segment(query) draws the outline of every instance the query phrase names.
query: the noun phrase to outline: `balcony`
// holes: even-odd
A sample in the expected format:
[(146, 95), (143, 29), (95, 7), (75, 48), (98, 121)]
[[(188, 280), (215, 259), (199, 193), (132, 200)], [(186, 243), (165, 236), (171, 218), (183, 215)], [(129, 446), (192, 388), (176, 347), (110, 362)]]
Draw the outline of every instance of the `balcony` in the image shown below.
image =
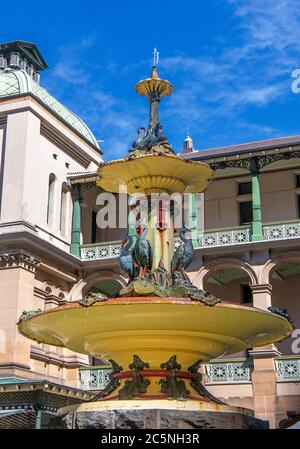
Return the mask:
[[(251, 226), (242, 226), (236, 227), (210, 230), (198, 235), (198, 243), (194, 245), (196, 249), (204, 248), (246, 244), (251, 242)], [(300, 220), (293, 221), (277, 222), (270, 223), (263, 225), (263, 231), (264, 241), (289, 240), (289, 239), (300, 238)], [(85, 261), (94, 260), (100, 260), (113, 258), (117, 258), (120, 253), (120, 249), (121, 241), (113, 241), (109, 242), (104, 242), (93, 244), (81, 245), (81, 259)], [(175, 248), (179, 245), (180, 241), (179, 237), (174, 238)]]
[[(251, 384), (251, 375), (253, 368), (252, 361), (249, 357), (248, 359), (230, 359), (216, 360), (206, 364), (205, 369), (207, 378), (206, 383), (208, 385), (246, 384)], [(81, 388), (85, 390), (90, 390), (94, 391), (103, 389), (109, 381), (109, 374), (112, 369), (108, 366), (94, 366), (96, 367), (80, 368), (80, 376)], [(284, 356), (275, 358), (275, 367), (277, 378), (277, 382), (300, 382), (300, 356)]]

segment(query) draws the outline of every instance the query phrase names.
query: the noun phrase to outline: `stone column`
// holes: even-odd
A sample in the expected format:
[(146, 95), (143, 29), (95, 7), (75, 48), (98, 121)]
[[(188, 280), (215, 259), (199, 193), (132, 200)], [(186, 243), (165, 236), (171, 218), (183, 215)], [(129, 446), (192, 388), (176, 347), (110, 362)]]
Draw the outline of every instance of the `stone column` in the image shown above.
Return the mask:
[[(280, 354), (274, 344), (270, 344), (262, 347), (253, 348), (249, 353), (253, 360), (252, 384), (253, 390), (253, 400), (255, 415), (256, 417), (264, 420), (268, 420), (271, 428), (276, 427), (276, 409), (278, 400), (277, 395), (277, 389), (276, 374), (274, 358)], [(253, 306), (265, 310), (272, 305), (272, 286), (269, 284), (260, 284), (256, 285), (251, 285), (253, 296)]]
[(271, 284), (253, 284), (251, 285), (250, 286), (252, 291), (253, 299), (253, 306), (262, 309), (267, 310), (272, 304), (271, 298), (272, 288)]
[(70, 250), (71, 254), (79, 258), (80, 257), (81, 235), (81, 213), (80, 200), (81, 202), (80, 193), (80, 189), (79, 185), (74, 185), (73, 190), (73, 213), (72, 224), (71, 241), (71, 245)]
[(261, 212), (261, 200), (260, 193), (259, 174), (259, 170), (256, 159), (252, 159), (251, 162), (251, 169), (250, 167), (252, 178), (252, 209), (253, 213), (252, 226), (252, 241), (256, 241), (263, 240), (263, 232)]
[(253, 359), (252, 383), (253, 393), (253, 406), (256, 418), (269, 421), (270, 428), (275, 428), (277, 425), (276, 413), (279, 408), (279, 399), (277, 395), (277, 389), (276, 374), (274, 358), (279, 354), (274, 345), (269, 345), (265, 347), (254, 348), (249, 354)]
[(24, 375), (24, 371), (31, 371), (30, 360), (31, 341), (20, 334), (16, 324), (21, 314), (24, 310), (34, 310), (38, 308), (34, 299), (34, 284), (36, 267), (41, 263), (34, 257), (20, 250), (16, 251), (10, 251), (0, 254), (0, 290), (1, 294), (0, 309), (0, 361), (1, 375), (7, 377), (15, 375), (21, 377)]

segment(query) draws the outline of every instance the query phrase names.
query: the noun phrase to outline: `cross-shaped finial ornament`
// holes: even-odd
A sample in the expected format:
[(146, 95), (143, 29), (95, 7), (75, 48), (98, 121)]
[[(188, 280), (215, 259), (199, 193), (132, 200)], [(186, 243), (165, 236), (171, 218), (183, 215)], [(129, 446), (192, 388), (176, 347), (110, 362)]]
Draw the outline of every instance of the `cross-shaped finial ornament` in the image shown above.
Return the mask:
[(156, 48), (154, 48), (153, 57), (153, 67), (157, 67), (159, 59), (159, 53)]

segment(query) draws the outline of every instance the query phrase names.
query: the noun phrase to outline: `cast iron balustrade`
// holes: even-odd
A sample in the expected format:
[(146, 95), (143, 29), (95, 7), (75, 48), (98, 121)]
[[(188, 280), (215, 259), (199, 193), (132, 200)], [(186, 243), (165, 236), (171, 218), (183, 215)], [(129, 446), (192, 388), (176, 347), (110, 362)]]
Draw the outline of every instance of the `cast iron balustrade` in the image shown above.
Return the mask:
[[(230, 359), (226, 360), (213, 361), (205, 365), (207, 380), (206, 384), (244, 384), (251, 383), (251, 374), (253, 367), (250, 359)], [(94, 366), (96, 367), (79, 368), (80, 376), (81, 388), (85, 390), (101, 390), (109, 383), (109, 374), (112, 370), (110, 366)], [(300, 382), (300, 356), (283, 356), (275, 359), (275, 366), (278, 382)]]
[(290, 356), (288, 357), (282, 357), (275, 359), (275, 365), (277, 376), (277, 382), (285, 382), (289, 381), (300, 382), (300, 356)]
[(294, 221), (296, 222), (277, 223), (265, 225), (263, 227), (263, 234), (265, 240), (280, 240), (296, 238), (300, 237), (300, 221)]
[(116, 241), (112, 242), (106, 242), (88, 245), (81, 245), (81, 260), (92, 260), (105, 259), (116, 258), (120, 255), (121, 241)]
[(252, 365), (248, 359), (239, 360), (235, 360), (212, 362), (206, 364), (207, 384), (220, 384), (239, 383), (237, 384), (246, 383), (251, 383), (251, 377)]
[(112, 368), (109, 366), (93, 366), (95, 367), (81, 368), (79, 370), (81, 388), (84, 390), (100, 390), (105, 388), (109, 381), (109, 374), (112, 372)]
[[(119, 257), (120, 253), (121, 245), (121, 241), (115, 241), (111, 242), (106, 242), (87, 245), (81, 245), (81, 260), (93, 260), (106, 259), (115, 258)], [(174, 244), (175, 250), (180, 243), (180, 238), (175, 236), (174, 240)]]
[[(251, 229), (248, 225), (236, 228), (210, 230), (198, 235), (198, 243), (194, 245), (195, 249), (235, 245), (245, 244), (251, 242)], [(107, 242), (83, 245), (81, 247), (81, 260), (94, 260), (116, 258), (119, 256), (120, 252), (121, 241), (113, 241), (111, 242)], [(263, 225), (263, 233), (265, 241), (282, 240), (287, 239), (300, 238), (300, 221), (294, 221), (292, 222), (272, 223)], [(177, 235), (174, 239), (175, 250), (180, 243), (180, 239)]]
[(251, 236), (250, 227), (243, 227), (245, 228), (240, 228), (229, 230), (217, 230), (213, 232), (205, 232), (198, 236), (198, 244), (195, 248), (210, 247), (214, 247), (232, 245), (236, 245), (251, 242)]

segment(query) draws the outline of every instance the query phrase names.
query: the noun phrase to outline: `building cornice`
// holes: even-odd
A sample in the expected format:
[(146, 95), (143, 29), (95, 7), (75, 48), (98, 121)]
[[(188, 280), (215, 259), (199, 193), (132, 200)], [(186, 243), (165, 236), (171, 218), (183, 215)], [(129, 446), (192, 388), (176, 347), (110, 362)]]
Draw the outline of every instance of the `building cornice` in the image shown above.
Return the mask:
[(0, 252), (0, 269), (7, 269), (22, 268), (35, 274), (36, 269), (40, 264), (40, 260), (34, 256), (22, 250), (11, 250), (13, 251)]
[(283, 148), (287, 148), (291, 149), (295, 146), (300, 146), (300, 135), (296, 135), (294, 136), (290, 136), (258, 141), (249, 142), (241, 144), (234, 145), (221, 147), (217, 147), (209, 149), (197, 150), (183, 155), (181, 156), (187, 159), (208, 159), (221, 157), (228, 156), (234, 156), (238, 155), (249, 154), (271, 150), (275, 151)]
[(0, 234), (0, 243), (5, 242), (6, 247), (11, 249), (9, 251), (16, 251), (16, 247), (25, 251), (34, 251), (37, 257), (41, 258), (42, 262), (40, 266), (42, 269), (44, 266), (44, 260), (49, 263), (53, 262), (54, 266), (57, 267), (61, 266), (64, 267), (64, 272), (74, 276), (74, 270), (80, 269), (82, 263), (80, 259), (66, 252), (35, 234), (25, 230), (22, 231), (2, 234)]
[(2, 370), (6, 371), (7, 370), (17, 370), (24, 371), (26, 372), (31, 370), (31, 366), (29, 365), (22, 364), (16, 363), (0, 363), (0, 375)]
[(41, 121), (41, 127), (40, 129), (41, 135), (51, 142), (79, 163), (87, 168), (91, 161), (98, 164), (97, 160), (90, 157), (83, 153), (83, 152), (79, 147), (68, 141), (68, 139), (53, 126), (48, 123), (43, 119)]
[[(93, 161), (94, 163), (98, 164), (102, 154), (101, 150), (95, 147), (79, 133), (71, 127), (59, 116), (53, 111), (45, 105), (35, 96), (30, 92), (25, 94), (21, 94), (3, 98), (0, 98), (0, 104), (12, 104), (21, 99), (24, 100), (30, 100), (26, 103), (22, 102), (19, 107), (13, 107), (3, 112), (0, 112), (0, 117), (6, 117), (9, 115), (21, 112), (29, 111), (39, 118), (41, 121), (41, 134), (43, 135), (77, 160), (86, 167)], [(89, 149), (92, 153), (89, 154), (60, 130), (48, 121), (46, 115), (42, 113), (42, 110), (54, 118), (53, 123), (59, 121), (61, 127), (65, 128), (72, 135), (83, 142)], [(95, 157), (91, 156), (94, 154)]]
[(62, 355), (58, 356), (56, 353), (52, 353), (47, 350), (47, 351), (42, 348), (32, 345), (31, 347), (30, 358), (41, 361), (45, 363), (55, 365), (61, 368), (77, 368), (81, 366), (86, 367), (87, 364), (79, 360), (77, 356), (74, 355), (70, 356), (66, 356)]
[[(52, 382), (42, 381), (29, 380), (16, 383), (13, 383), (0, 385), (0, 393), (16, 392), (23, 391), (31, 391), (40, 390), (51, 393), (54, 393), (58, 395), (67, 396), (74, 398), (86, 400), (91, 399), (94, 395), (88, 391), (84, 390), (77, 389), (66, 385), (57, 384)], [(0, 409), (2, 408), (0, 405)], [(1, 405), (1, 398), (0, 403)]]
[(274, 162), (281, 161), (286, 161), (291, 159), (300, 158), (300, 150), (295, 150), (288, 149), (285, 151), (277, 152), (271, 151), (269, 154), (266, 150), (265, 154), (255, 155), (251, 153), (245, 156), (233, 159), (230, 155), (228, 157), (224, 157), (223, 160), (217, 161), (206, 161), (214, 170), (222, 170), (228, 168), (238, 168), (250, 171), (252, 161), (255, 161), (258, 169), (261, 170), (270, 164)]

